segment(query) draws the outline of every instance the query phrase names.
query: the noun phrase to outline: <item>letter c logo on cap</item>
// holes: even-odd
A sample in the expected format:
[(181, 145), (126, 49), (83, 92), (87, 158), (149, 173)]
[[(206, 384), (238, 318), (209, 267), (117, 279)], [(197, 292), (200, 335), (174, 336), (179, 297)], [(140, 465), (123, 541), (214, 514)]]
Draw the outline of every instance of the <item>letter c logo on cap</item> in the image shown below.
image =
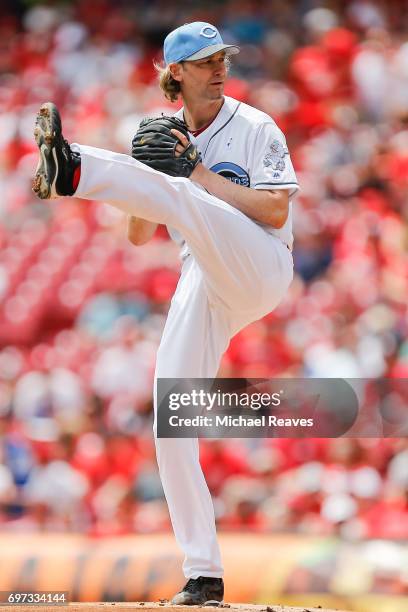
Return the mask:
[(217, 36), (217, 32), (214, 27), (208, 26), (206, 26), (201, 29), (200, 34), (201, 35), (207, 38), (213, 38)]

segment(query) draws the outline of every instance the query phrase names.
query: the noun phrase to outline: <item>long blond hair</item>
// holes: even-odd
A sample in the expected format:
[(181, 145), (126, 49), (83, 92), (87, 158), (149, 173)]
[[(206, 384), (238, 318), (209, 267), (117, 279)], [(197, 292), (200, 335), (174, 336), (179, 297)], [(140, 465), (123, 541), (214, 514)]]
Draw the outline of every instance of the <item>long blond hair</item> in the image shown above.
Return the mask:
[(163, 66), (155, 61), (154, 66), (158, 74), (159, 85), (164, 94), (166, 98), (173, 102), (177, 101), (178, 98), (181, 91), (180, 83), (174, 79), (171, 73), (169, 66)]

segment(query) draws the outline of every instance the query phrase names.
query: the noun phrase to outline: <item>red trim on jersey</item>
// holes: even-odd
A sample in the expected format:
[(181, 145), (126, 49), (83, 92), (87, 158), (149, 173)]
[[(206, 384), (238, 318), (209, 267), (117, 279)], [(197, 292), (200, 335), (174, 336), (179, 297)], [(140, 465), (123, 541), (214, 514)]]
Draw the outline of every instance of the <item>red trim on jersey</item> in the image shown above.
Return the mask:
[(201, 128), (197, 130), (190, 130), (190, 133), (195, 137), (202, 133), (204, 131), (213, 123), (216, 118), (215, 116), (208, 124)]
[(190, 133), (195, 137), (202, 133), (203, 132), (214, 122), (224, 105), (225, 101), (225, 99), (218, 112), (214, 118), (207, 124), (201, 128), (197, 130), (189, 130)]

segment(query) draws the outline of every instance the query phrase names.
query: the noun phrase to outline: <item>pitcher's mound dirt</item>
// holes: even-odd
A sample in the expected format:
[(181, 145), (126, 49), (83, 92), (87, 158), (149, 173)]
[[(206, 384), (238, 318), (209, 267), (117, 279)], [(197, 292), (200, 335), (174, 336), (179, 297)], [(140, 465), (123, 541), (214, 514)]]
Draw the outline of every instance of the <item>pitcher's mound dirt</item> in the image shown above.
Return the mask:
[(113, 603), (101, 602), (79, 603), (69, 603), (68, 605), (36, 606), (25, 605), (21, 606), (0, 606), (0, 612), (39, 612), (41, 609), (44, 612), (133, 612), (137, 611), (149, 612), (154, 610), (163, 609), (167, 612), (186, 612), (193, 610), (196, 612), (215, 612), (219, 611), (226, 612), (348, 612), (343, 610), (336, 610), (318, 607), (291, 607), (276, 605), (268, 605), (230, 604), (226, 603), (219, 606), (173, 606), (164, 600), (160, 602), (141, 602)]

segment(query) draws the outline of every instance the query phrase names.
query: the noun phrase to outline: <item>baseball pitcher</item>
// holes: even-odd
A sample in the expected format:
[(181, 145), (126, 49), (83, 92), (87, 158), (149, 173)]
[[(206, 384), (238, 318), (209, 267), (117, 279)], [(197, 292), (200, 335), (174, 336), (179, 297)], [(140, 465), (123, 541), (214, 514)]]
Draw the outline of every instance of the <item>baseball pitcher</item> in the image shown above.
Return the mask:
[[(284, 136), (273, 120), (263, 112), (223, 94), (230, 55), (240, 52), (236, 46), (225, 44), (214, 25), (195, 21), (177, 28), (166, 37), (164, 44), (164, 66), (159, 69), (160, 85), (165, 95), (173, 101), (181, 98), (184, 107), (174, 116), (143, 119), (132, 143), (132, 156), (78, 144), (69, 145), (62, 135), (61, 122), (57, 108), (50, 101), (42, 106), (37, 117), (35, 135), (40, 155), (32, 190), (42, 199), (66, 196), (106, 202), (129, 214), (129, 238), (135, 244), (143, 244), (152, 237), (158, 224), (166, 224), (172, 237), (181, 247), (182, 271), (170, 308), (157, 356), (155, 378), (212, 378), (216, 376), (221, 358), (231, 339), (239, 330), (273, 310), (285, 295), (293, 277), (292, 242), (292, 199), (298, 187)], [(212, 501), (199, 461), (198, 439), (156, 438), (157, 407), (155, 398), (155, 443), (160, 474), (176, 539), (185, 555), (183, 568), (187, 583), (172, 600), (173, 604), (194, 605), (213, 600), (222, 602), (224, 593), (223, 568), (217, 539)]]

